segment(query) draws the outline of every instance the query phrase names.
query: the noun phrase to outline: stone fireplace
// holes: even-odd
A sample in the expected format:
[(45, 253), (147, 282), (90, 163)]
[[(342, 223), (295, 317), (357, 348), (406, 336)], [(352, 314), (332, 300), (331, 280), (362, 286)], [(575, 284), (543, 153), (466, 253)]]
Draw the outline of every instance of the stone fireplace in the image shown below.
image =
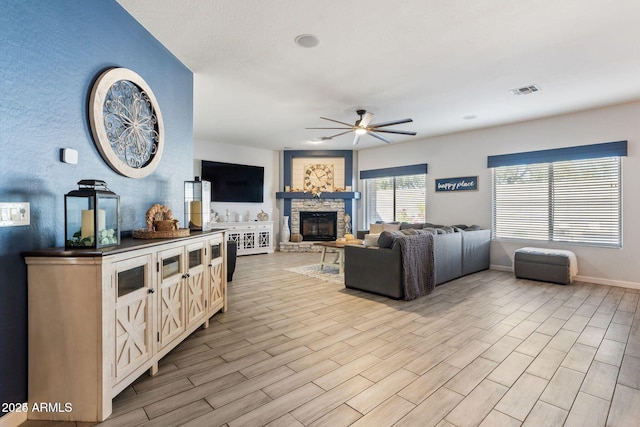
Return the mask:
[[(334, 239), (340, 237), (344, 237), (344, 230), (345, 226), (344, 222), (345, 206), (344, 200), (340, 199), (317, 199), (293, 199), (291, 206), (291, 234), (304, 234), (301, 227), (300, 214), (302, 212), (310, 213), (331, 212), (335, 213), (336, 219), (336, 235)], [(303, 241), (308, 241), (305, 237)]]
[(334, 241), (337, 237), (337, 212), (333, 211), (326, 212), (300, 211), (299, 214), (300, 233), (303, 237), (303, 241)]
[[(285, 252), (299, 252), (320, 251), (321, 247), (317, 246), (313, 247), (313, 243), (319, 241), (330, 241), (344, 236), (345, 232), (345, 199), (312, 198), (300, 199), (293, 198), (291, 201), (291, 212), (290, 216), (291, 228), (291, 234), (300, 234), (304, 236), (302, 242), (298, 243), (293, 242), (285, 243), (280, 243), (280, 251)], [(305, 231), (301, 216), (307, 216), (318, 219), (315, 228), (318, 234), (322, 234), (322, 236), (305, 236)], [(320, 225), (319, 219), (321, 216), (326, 218), (326, 214), (331, 214), (331, 217), (335, 217), (335, 237), (333, 234), (333, 226), (331, 232), (331, 237), (327, 236), (325, 220), (325, 218)], [(314, 226), (312, 221), (307, 227), (313, 229), (308, 231), (313, 231)], [(323, 214), (320, 216), (313, 216), (316, 214)]]
[[(293, 241), (279, 242), (279, 250), (283, 252), (318, 252), (322, 250), (321, 246), (313, 245), (318, 242), (339, 239), (345, 237), (345, 218), (351, 223), (351, 229), (355, 229), (355, 202), (360, 199), (361, 194), (356, 191), (352, 191), (355, 175), (353, 167), (354, 161), (353, 150), (285, 150), (283, 154), (282, 167), (284, 191), (276, 192), (276, 199), (282, 200), (282, 215), (288, 218), (289, 228)], [(316, 232), (307, 233), (300, 217), (300, 212), (314, 213), (325, 212), (335, 213), (335, 232), (331, 229), (331, 237), (326, 236), (327, 232), (319, 221), (306, 227), (315, 228)], [(326, 188), (319, 193), (310, 177), (319, 168), (330, 171), (331, 175)], [(299, 238), (304, 235), (303, 240)]]

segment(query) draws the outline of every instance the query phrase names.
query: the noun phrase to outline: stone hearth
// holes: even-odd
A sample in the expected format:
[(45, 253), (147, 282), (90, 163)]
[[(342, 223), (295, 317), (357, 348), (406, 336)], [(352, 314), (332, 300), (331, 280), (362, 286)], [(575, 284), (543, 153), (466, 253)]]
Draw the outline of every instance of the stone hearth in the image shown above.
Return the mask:
[[(298, 243), (294, 242), (289, 242), (287, 243), (279, 243), (279, 250), (282, 252), (292, 252), (296, 253), (307, 252), (315, 252), (320, 253), (322, 250), (322, 246), (317, 246), (313, 244), (316, 242), (302, 242)], [(332, 248), (327, 248), (327, 252), (336, 252), (336, 250)]]

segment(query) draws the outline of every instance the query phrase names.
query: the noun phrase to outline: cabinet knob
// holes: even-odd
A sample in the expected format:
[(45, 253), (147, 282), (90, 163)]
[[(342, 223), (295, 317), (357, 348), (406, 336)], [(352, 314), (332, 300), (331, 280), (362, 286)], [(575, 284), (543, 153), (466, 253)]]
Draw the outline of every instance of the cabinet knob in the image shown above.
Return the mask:
[(155, 293), (155, 289), (151, 288), (149, 288), (148, 291), (149, 294), (151, 294)]

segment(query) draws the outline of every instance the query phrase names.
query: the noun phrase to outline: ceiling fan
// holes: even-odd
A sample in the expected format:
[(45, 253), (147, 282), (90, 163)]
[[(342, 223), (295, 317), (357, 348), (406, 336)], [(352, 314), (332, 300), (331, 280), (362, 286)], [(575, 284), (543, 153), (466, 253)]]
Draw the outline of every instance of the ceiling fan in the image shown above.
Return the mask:
[(341, 124), (347, 127), (323, 127), (305, 128), (308, 129), (325, 129), (346, 130), (328, 137), (324, 137), (321, 139), (330, 139), (351, 132), (355, 132), (353, 145), (357, 145), (361, 136), (365, 134), (368, 134), (388, 144), (393, 141), (379, 134), (380, 133), (390, 133), (416, 136), (416, 132), (386, 129), (380, 129), (389, 126), (412, 122), (411, 118), (373, 124), (370, 124), (374, 114), (363, 110), (357, 110), (356, 112), (361, 118), (356, 121), (354, 125), (329, 118), (321, 117), (322, 119)]

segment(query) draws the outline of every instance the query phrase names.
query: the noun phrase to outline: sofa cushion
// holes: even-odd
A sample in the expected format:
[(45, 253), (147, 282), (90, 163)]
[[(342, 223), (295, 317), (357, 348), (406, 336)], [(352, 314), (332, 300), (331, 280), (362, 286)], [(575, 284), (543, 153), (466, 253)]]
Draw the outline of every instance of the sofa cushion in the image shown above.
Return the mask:
[(434, 235), (437, 235), (438, 233), (436, 228), (430, 227), (426, 227), (422, 229), (422, 231), (430, 233)]
[(400, 230), (409, 229), (421, 229), (425, 226), (424, 225), (423, 223), (412, 223), (402, 222), (400, 225)]

